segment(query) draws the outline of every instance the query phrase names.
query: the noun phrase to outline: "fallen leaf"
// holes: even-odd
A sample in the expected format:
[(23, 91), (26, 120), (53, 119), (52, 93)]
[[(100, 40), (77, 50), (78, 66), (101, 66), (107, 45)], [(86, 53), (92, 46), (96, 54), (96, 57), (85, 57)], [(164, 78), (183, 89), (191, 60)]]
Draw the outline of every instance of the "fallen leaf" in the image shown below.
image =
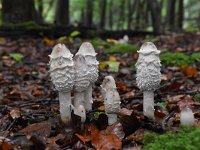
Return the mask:
[(129, 92), (131, 90), (124, 84), (126, 83), (120, 82), (116, 82), (116, 85), (117, 89), (123, 92)]
[(13, 150), (13, 147), (8, 143), (4, 141), (1, 143), (0, 149), (3, 150)]
[(51, 46), (53, 46), (57, 43), (55, 42), (57, 41), (49, 39), (48, 37), (44, 37), (43, 42), (45, 45), (53, 47)]
[(51, 128), (51, 124), (47, 121), (43, 121), (43, 122), (32, 124), (21, 130), (18, 132), (21, 132), (27, 135), (35, 135), (44, 137), (48, 137), (50, 134)]
[(112, 133), (118, 136), (121, 141), (125, 136), (125, 132), (124, 134), (123, 128), (121, 123), (117, 122), (118, 123), (114, 123), (113, 125), (107, 127), (105, 131), (106, 134), (108, 134)]
[(131, 134), (137, 130), (140, 126), (140, 123), (137, 117), (133, 111), (132, 113), (129, 117), (129, 115), (123, 116), (121, 117), (120, 122), (122, 124), (123, 128), (123, 130), (126, 136), (130, 135)]
[(184, 73), (188, 76), (197, 76), (198, 71), (196, 66), (182, 66), (181, 69), (183, 72)]
[(98, 108), (99, 111), (104, 111), (105, 110), (105, 106), (103, 105), (99, 107)]
[(118, 40), (112, 39), (113, 38), (109, 38), (105, 40), (109, 43), (115, 44), (119, 43)]
[(183, 94), (179, 95), (171, 96), (168, 95), (167, 97), (167, 101), (171, 103), (175, 103), (179, 101), (184, 98), (185, 95)]
[(21, 111), (17, 108), (13, 109), (10, 111), (10, 116), (14, 119), (19, 118), (21, 115)]
[(114, 55), (110, 55), (109, 57), (109, 61), (117, 61), (117, 59)]
[(188, 99), (186, 100), (182, 100), (177, 103), (177, 104), (179, 107), (181, 109), (187, 106), (191, 107), (194, 103), (195, 105), (195, 103), (192, 99)]
[(81, 135), (76, 133), (75, 135), (85, 144), (87, 142), (91, 141), (91, 136), (87, 135)]
[(99, 69), (102, 71), (106, 70), (110, 72), (118, 72), (119, 70), (119, 68), (120, 62), (114, 61), (102, 61), (104, 62), (100, 62), (99, 65)]

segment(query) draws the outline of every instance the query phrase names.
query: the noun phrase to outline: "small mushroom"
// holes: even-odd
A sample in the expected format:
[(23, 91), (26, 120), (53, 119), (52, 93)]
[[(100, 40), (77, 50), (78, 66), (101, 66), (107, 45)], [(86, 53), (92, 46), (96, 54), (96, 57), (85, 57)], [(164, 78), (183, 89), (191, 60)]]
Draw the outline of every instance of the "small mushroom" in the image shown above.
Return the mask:
[(180, 122), (182, 126), (193, 126), (195, 122), (194, 114), (193, 114), (192, 110), (188, 107), (187, 106), (185, 107), (181, 110), (180, 117)]
[(139, 88), (143, 93), (143, 114), (149, 118), (154, 119), (154, 91), (159, 88), (161, 80), (161, 76), (160, 69), (161, 66), (159, 56), (160, 52), (152, 42), (147, 42), (143, 44), (138, 52), (139, 53), (139, 57), (137, 62), (136, 65), (136, 82)]
[(104, 99), (105, 111), (108, 117), (108, 124), (111, 125), (117, 121), (117, 114), (120, 110), (120, 97), (118, 91), (117, 92), (115, 81), (113, 77), (111, 76), (106, 76), (103, 81), (102, 85), (101, 86), (102, 89), (101, 90), (102, 95)]
[(93, 99), (92, 96), (92, 87), (94, 83), (98, 78), (98, 62), (96, 59), (96, 54), (94, 49), (92, 45), (88, 42), (84, 42), (80, 47), (74, 58), (75, 70), (76, 73), (75, 73), (74, 98), (74, 106), (77, 107), (80, 105), (83, 105), (87, 111), (91, 110), (92, 108)]
[(49, 65), (50, 63), (50, 69), (49, 71), (51, 79), (55, 87), (59, 92), (59, 96), (60, 110), (61, 119), (66, 125), (70, 124), (71, 120), (71, 116), (70, 105), (72, 104), (71, 97), (71, 90), (73, 89), (74, 81), (74, 63), (72, 59), (73, 55), (70, 52), (65, 46), (64, 44), (59, 44), (55, 45), (52, 51), (51, 55), (49, 55), (50, 59)]

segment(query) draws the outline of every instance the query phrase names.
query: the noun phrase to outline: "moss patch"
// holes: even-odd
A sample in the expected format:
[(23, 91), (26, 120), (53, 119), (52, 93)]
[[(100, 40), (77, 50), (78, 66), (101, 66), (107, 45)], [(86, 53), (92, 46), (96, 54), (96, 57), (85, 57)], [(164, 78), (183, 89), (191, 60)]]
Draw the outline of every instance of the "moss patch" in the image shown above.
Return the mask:
[(129, 44), (117, 44), (115, 45), (114, 45), (109, 48), (104, 50), (105, 55), (106, 54), (121, 53), (136, 53), (137, 51), (138, 49), (139, 51), (139, 47)]
[(90, 41), (93, 46), (95, 47), (102, 46), (106, 48), (109, 48), (111, 46), (108, 42), (101, 40), (97, 39), (93, 39), (95, 40)]
[(169, 133), (161, 135), (151, 134), (146, 135), (144, 139), (145, 145), (143, 149), (146, 150), (176, 150), (174, 149), (181, 150), (195, 150), (199, 149), (200, 145), (200, 128), (185, 128), (185, 129), (177, 133)]
[(195, 101), (200, 102), (200, 93), (193, 96), (193, 97)]
[(175, 52), (176, 53), (169, 52), (167, 52), (160, 55), (161, 64), (162, 63), (163, 65), (172, 66), (180, 66), (193, 64), (195, 62), (190, 58), (191, 57), (183, 53), (179, 53)]
[(200, 61), (200, 53), (194, 53), (191, 55), (191, 59), (194, 61), (198, 61), (196, 60)]

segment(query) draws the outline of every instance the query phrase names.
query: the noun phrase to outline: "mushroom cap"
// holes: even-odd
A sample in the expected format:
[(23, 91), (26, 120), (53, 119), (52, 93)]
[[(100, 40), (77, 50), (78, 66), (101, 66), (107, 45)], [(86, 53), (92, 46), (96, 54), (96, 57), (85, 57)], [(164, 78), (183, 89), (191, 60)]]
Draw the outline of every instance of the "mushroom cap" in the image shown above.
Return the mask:
[(145, 55), (146, 54), (155, 53), (156, 54), (160, 54), (160, 50), (158, 50), (154, 44), (155, 43), (149, 42), (147, 42), (143, 44), (142, 45), (139, 51), (136, 51), (139, 53), (140, 55), (140, 53)]
[(87, 56), (87, 55), (92, 56), (96, 56), (97, 54), (95, 51), (95, 50), (91, 43), (87, 42), (86, 42), (82, 43), (82, 44), (79, 49), (77, 53), (76, 54), (76, 55), (80, 55)]
[(190, 126), (194, 125), (195, 121), (194, 115), (192, 110), (187, 106), (185, 107), (181, 110), (180, 117), (180, 121), (181, 125), (186, 126)]
[(48, 56), (52, 59), (53, 59), (61, 57), (67, 58), (71, 60), (72, 60), (73, 55), (71, 53), (69, 49), (63, 44), (60, 43), (56, 45), (53, 47), (52, 53)]
[(103, 81), (103, 82), (101, 86), (102, 88), (106, 88), (107, 90), (110, 89), (116, 88), (116, 86), (114, 78), (111, 76), (106, 76)]

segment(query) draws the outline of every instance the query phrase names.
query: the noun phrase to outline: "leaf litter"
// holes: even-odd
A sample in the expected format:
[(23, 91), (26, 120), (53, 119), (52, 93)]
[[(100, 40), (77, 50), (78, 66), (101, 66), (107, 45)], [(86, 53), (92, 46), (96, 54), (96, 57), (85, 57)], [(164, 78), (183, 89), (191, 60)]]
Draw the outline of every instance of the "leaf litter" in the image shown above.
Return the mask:
[[(70, 135), (66, 132), (59, 119), (59, 114), (58, 93), (52, 85), (49, 78), (48, 71), (48, 56), (55, 44), (59, 42), (65, 43), (74, 54), (77, 50), (77, 46), (72, 42), (88, 40), (84, 39), (67, 41), (67, 39), (60, 40), (47, 37), (39, 38), (27, 37), (23, 38), (7, 37), (0, 37), (0, 69), (1, 67), (0, 78), (0, 149), (4, 150), (15, 149), (64, 149), (68, 148), (85, 149), (91, 148), (102, 149), (120, 149), (122, 148), (141, 149), (143, 145), (143, 139), (146, 134), (153, 132), (160, 134), (169, 131), (177, 131), (180, 127), (180, 110), (186, 105), (190, 107), (194, 113), (196, 121), (195, 126), (199, 127), (200, 117), (200, 104), (194, 96), (200, 94), (200, 75), (199, 60), (195, 58), (195, 64), (186, 66), (172, 66), (162, 65), (162, 77), (161, 88), (155, 92), (155, 115), (156, 121), (152, 121), (142, 115), (142, 94), (137, 87), (135, 80), (135, 69), (134, 65), (138, 56), (136, 53), (116, 53), (112, 52), (112, 55), (103, 53), (109, 44), (115, 44), (115, 39), (108, 40), (110, 43), (102, 45), (98, 45), (96, 49), (100, 63), (108, 62), (106, 65), (100, 66), (99, 78), (94, 87), (93, 96), (95, 100), (93, 104), (93, 111), (87, 113), (87, 120), (83, 127), (78, 131), (76, 130)], [(120, 93), (122, 109), (118, 115), (118, 122), (109, 127), (107, 123), (107, 117), (104, 112), (104, 108), (99, 86), (106, 75), (111, 75), (115, 78), (118, 92)], [(179, 52), (189, 54), (200, 52), (200, 43), (198, 42), (200, 35), (194, 33), (192, 34), (181, 34), (161, 36), (156, 37), (155, 43), (160, 48), (166, 49), (170, 52)], [(130, 43), (138, 47), (142, 44), (141, 40), (145, 40), (145, 37), (134, 37), (134, 39), (130, 39)], [(113, 66), (109, 61), (113, 63), (118, 64)]]

